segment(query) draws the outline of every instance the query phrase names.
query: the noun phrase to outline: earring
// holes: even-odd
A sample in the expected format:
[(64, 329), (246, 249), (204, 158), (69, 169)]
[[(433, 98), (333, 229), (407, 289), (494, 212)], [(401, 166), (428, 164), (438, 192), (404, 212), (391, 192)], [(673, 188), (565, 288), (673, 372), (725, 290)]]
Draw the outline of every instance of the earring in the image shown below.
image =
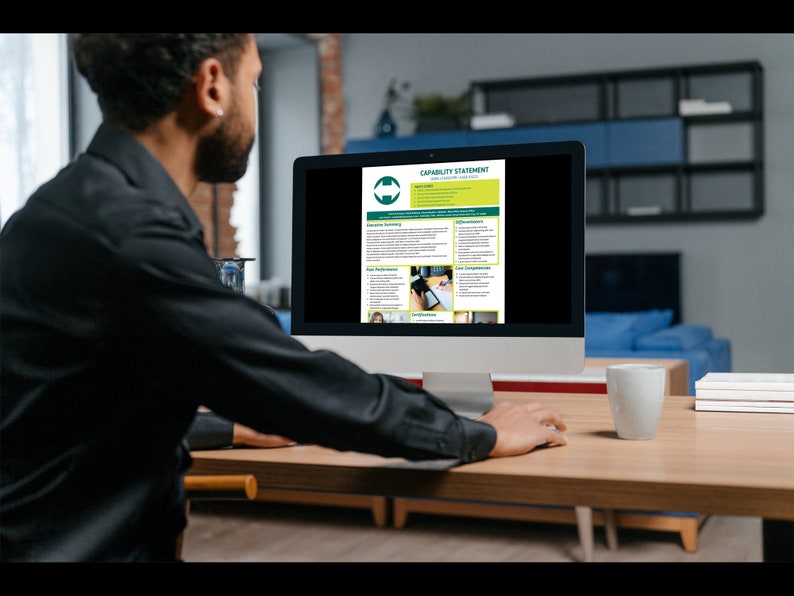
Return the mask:
[(217, 117), (222, 117), (224, 114), (223, 110), (220, 108), (218, 108), (217, 111)]

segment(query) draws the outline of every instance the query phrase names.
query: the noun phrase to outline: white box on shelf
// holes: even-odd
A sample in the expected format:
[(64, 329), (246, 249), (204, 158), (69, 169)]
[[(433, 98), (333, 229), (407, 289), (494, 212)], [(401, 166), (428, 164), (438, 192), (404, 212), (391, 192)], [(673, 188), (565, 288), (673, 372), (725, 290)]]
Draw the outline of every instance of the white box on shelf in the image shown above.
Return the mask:
[(723, 114), (732, 112), (732, 107), (730, 103), (726, 101), (714, 102), (707, 102), (702, 99), (683, 99), (679, 101), (679, 114), (683, 116), (693, 115)]
[(472, 130), (503, 128), (509, 128), (515, 126), (515, 119), (511, 114), (505, 113), (493, 113), (489, 114), (484, 114), (476, 115), (471, 117), (470, 126)]

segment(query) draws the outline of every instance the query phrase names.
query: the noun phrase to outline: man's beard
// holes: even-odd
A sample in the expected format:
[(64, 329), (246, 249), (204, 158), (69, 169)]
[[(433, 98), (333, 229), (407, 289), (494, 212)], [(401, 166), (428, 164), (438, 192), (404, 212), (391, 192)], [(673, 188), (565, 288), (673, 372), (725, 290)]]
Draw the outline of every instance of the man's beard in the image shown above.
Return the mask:
[(233, 183), (242, 178), (247, 169), (249, 155), (254, 143), (254, 136), (247, 137), (242, 131), (241, 121), (231, 110), (228, 117), (222, 121), (215, 131), (200, 141), (197, 148), (196, 165), (196, 170), (199, 180), (209, 183)]

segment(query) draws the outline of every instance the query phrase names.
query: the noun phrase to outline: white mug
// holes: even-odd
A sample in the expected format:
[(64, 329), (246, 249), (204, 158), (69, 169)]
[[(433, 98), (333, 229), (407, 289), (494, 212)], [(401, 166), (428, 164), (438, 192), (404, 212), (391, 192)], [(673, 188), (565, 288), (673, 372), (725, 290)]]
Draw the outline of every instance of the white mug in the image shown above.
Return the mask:
[(608, 399), (618, 438), (639, 440), (652, 439), (655, 435), (660, 420), (664, 398), (665, 382), (665, 368), (661, 365), (634, 363), (607, 365), (606, 375)]

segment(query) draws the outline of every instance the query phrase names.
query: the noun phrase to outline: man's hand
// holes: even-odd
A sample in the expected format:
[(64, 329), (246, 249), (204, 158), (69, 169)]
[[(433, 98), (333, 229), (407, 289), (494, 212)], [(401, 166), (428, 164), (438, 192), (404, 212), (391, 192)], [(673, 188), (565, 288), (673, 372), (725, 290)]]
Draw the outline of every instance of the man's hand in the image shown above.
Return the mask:
[(253, 429), (238, 423), (234, 423), (233, 430), (233, 446), (258, 447), (264, 448), (281, 447), (295, 444), (295, 442), (282, 436), (276, 435), (259, 433)]
[(489, 457), (503, 457), (524, 454), (543, 444), (558, 445), (567, 445), (567, 439), (563, 433), (567, 429), (567, 425), (557, 413), (538, 403), (518, 404), (507, 402), (500, 402), (479, 418), (480, 421), (491, 424), (497, 430), (497, 439)]
[(425, 309), (425, 305), (424, 292), (418, 292), (413, 287), (411, 290), (411, 309), (415, 311), (420, 311)]

